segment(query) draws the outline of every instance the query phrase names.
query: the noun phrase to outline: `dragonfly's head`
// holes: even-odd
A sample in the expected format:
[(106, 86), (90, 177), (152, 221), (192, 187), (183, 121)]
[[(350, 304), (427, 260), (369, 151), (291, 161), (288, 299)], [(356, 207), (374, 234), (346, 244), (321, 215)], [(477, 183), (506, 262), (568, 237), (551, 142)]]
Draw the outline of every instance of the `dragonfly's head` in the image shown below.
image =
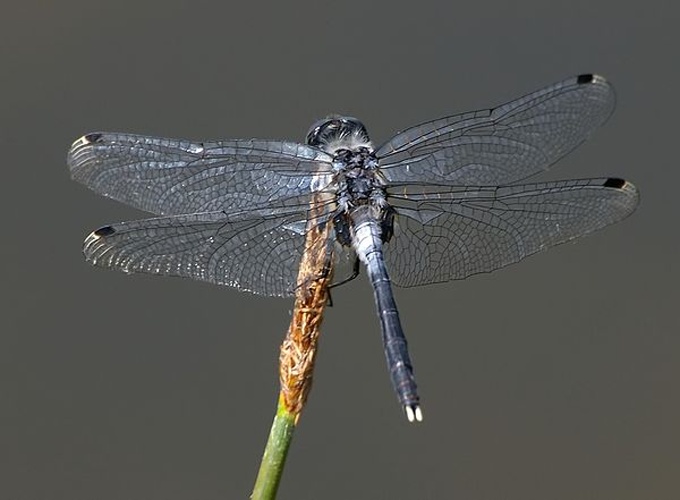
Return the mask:
[(331, 154), (340, 149), (345, 149), (354, 150), (360, 147), (366, 147), (373, 150), (368, 133), (365, 127), (357, 118), (333, 115), (313, 123), (306, 136), (306, 142), (308, 145), (315, 146)]

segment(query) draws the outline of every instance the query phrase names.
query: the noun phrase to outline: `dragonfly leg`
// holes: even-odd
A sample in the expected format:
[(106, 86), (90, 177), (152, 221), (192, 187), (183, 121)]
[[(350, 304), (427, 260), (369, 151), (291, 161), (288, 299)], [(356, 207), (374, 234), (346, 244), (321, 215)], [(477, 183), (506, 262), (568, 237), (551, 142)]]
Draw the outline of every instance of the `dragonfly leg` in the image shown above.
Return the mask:
[(341, 281), (336, 283), (332, 283), (328, 288), (328, 299), (327, 306), (332, 307), (333, 305), (331, 293), (331, 289), (340, 286), (349, 282), (355, 279), (359, 275), (360, 271), (360, 262), (357, 257), (354, 262), (353, 267), (352, 274)]

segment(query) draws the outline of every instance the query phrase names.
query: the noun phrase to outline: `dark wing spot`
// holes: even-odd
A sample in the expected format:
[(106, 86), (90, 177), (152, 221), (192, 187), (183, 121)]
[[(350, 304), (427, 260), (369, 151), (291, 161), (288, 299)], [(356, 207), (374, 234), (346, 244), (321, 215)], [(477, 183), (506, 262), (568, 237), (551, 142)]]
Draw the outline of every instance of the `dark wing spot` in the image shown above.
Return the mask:
[(102, 138), (103, 135), (100, 133), (91, 133), (84, 136), (85, 141), (89, 143), (93, 143), (100, 142)]
[(103, 227), (98, 229), (93, 232), (93, 235), (99, 237), (106, 237), (111, 235), (115, 233), (117, 231), (111, 226), (105, 226)]
[(622, 179), (618, 178), (609, 178), (604, 182), (603, 186), (617, 189), (621, 189), (626, 183), (626, 181)]
[(577, 83), (580, 84), (586, 84), (591, 83), (594, 79), (594, 75), (592, 74), (582, 74), (577, 77)]

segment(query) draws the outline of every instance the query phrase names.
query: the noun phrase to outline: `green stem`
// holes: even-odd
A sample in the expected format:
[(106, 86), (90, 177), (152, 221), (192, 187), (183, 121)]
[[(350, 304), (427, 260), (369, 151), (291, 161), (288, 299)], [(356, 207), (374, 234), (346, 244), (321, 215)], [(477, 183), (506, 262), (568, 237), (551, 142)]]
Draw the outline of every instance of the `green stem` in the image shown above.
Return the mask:
[(271, 429), (251, 498), (253, 500), (273, 500), (276, 495), (289, 447), (294, 433), (296, 416), (285, 409), (280, 397), (277, 410)]

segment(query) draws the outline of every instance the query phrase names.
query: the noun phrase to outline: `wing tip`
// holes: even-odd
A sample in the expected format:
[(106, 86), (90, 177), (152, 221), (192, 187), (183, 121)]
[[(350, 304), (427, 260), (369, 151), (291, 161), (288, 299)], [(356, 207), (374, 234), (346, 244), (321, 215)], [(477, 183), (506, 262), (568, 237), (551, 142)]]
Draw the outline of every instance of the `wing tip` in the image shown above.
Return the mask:
[(78, 172), (83, 168), (92, 157), (92, 153), (88, 148), (92, 145), (103, 141), (104, 134), (100, 132), (93, 132), (84, 135), (74, 141), (69, 149), (67, 156), (67, 162), (73, 178), (80, 181), (80, 177), (82, 174)]
[(80, 137), (71, 144), (70, 152), (71, 152), (87, 145), (95, 143), (102, 142), (104, 134), (100, 132), (91, 132), (93, 133), (88, 133)]
[(578, 84), (587, 84), (592, 82), (595, 76), (596, 75), (590, 74), (579, 74), (576, 79)]
[(611, 177), (604, 180), (601, 186), (608, 188), (624, 192), (627, 192), (638, 196), (639, 192), (636, 186), (631, 182), (621, 178)]
[(116, 229), (112, 226), (104, 226), (96, 230), (91, 233), (91, 238), (100, 238), (110, 236), (115, 233), (116, 233)]
[(93, 231), (87, 236), (83, 244), (83, 253), (87, 262), (95, 266), (106, 267), (110, 267), (110, 261), (104, 261), (100, 258), (111, 248), (107, 243), (106, 238), (118, 232), (115, 228), (109, 225), (110, 226), (104, 226)]
[(623, 188), (627, 183), (627, 181), (623, 179), (619, 178), (607, 178), (603, 184), (604, 187), (619, 189)]
[(92, 133), (88, 133), (81, 137), (81, 141), (85, 143), (92, 143), (101, 142), (101, 141), (103, 137), (103, 133), (98, 132), (94, 132)]
[(581, 74), (576, 77), (576, 83), (580, 85), (589, 84), (602, 84), (607, 83), (607, 79), (600, 75), (591, 73), (584, 73), (586, 74)]
[(640, 202), (640, 193), (636, 186), (631, 182), (621, 178), (612, 177), (607, 179), (602, 183), (602, 187), (608, 188), (618, 192), (627, 200), (628, 212), (626, 216), (635, 211)]

